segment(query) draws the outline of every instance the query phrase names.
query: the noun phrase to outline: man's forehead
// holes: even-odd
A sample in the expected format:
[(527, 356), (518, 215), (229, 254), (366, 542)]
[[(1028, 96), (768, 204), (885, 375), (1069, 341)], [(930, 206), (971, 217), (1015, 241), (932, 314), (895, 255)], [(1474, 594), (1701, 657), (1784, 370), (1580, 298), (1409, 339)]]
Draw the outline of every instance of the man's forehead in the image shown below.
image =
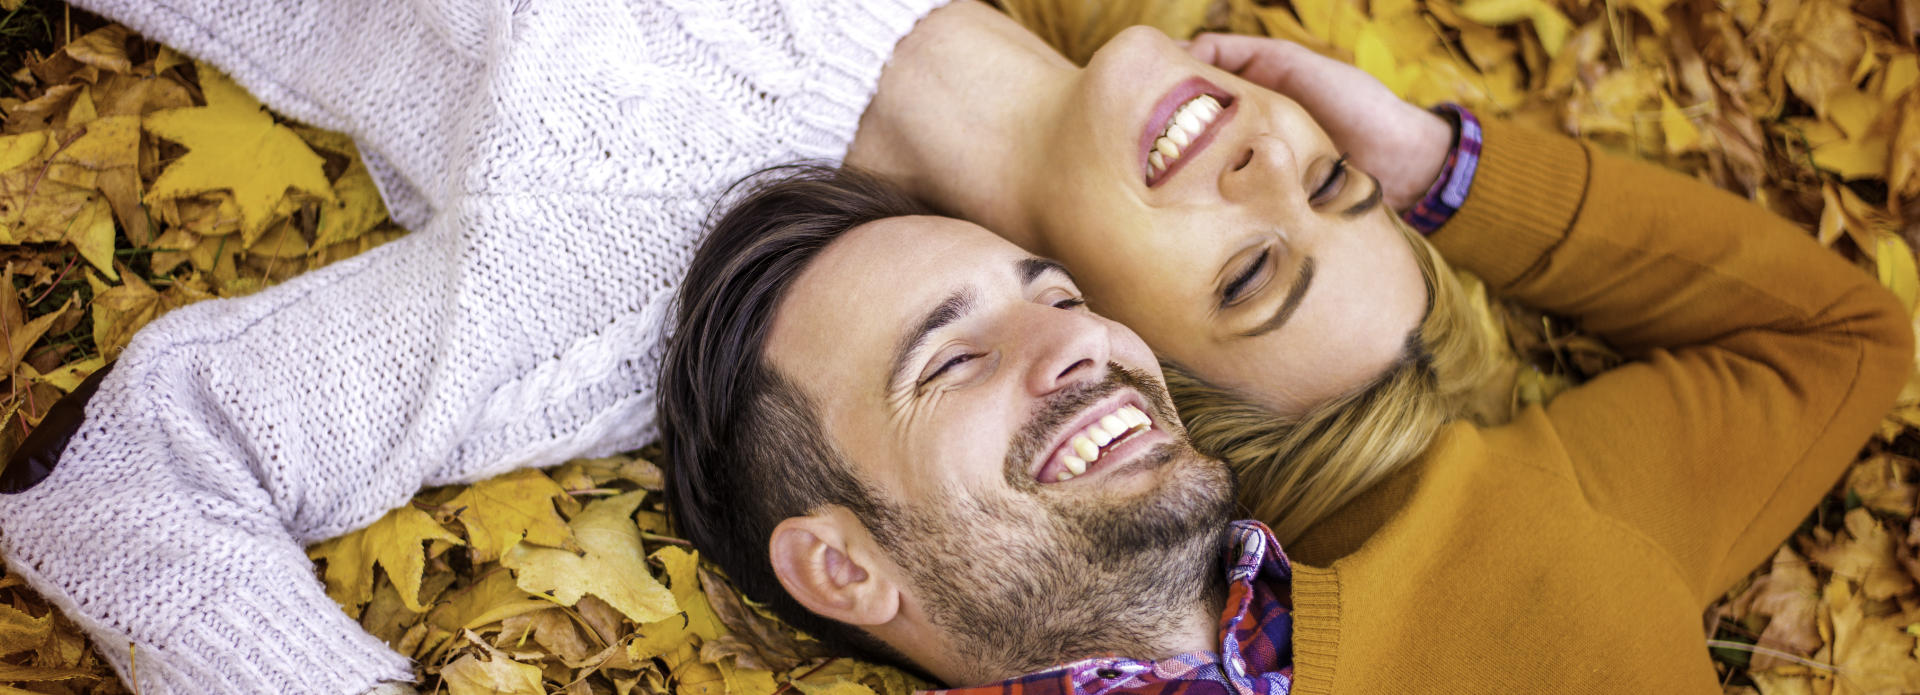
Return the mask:
[(945, 217), (913, 216), (882, 219), (848, 231), (817, 256), (789, 288), (776, 315), (767, 346), (769, 360), (784, 373), (805, 383), (821, 379), (873, 379), (883, 377), (884, 360), (900, 335), (912, 329), (920, 314), (955, 292), (1000, 276), (1014, 282), (1013, 267), (1028, 256), (1024, 251), (975, 224)]

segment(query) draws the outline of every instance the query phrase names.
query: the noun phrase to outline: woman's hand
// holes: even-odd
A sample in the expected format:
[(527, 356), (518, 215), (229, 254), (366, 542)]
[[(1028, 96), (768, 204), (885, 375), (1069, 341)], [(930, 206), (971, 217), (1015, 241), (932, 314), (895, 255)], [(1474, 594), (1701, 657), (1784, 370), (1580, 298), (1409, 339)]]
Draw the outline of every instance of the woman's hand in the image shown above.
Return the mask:
[(1378, 177), (1386, 200), (1396, 211), (1404, 211), (1419, 201), (1439, 175), (1452, 146), (1452, 128), (1442, 117), (1403, 101), (1379, 81), (1359, 68), (1318, 54), (1294, 42), (1271, 38), (1226, 34), (1200, 34), (1186, 48), (1196, 58), (1298, 101), (1360, 169)]

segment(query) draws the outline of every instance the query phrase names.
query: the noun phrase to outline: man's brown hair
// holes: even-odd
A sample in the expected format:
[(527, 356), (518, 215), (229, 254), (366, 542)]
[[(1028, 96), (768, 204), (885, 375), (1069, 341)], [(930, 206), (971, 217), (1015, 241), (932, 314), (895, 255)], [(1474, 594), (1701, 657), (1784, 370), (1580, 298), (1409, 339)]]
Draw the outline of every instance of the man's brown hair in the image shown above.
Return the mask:
[(846, 231), (880, 219), (933, 213), (884, 182), (854, 170), (802, 163), (765, 170), (736, 184), (737, 198), (713, 224), (694, 257), (681, 288), (660, 382), (658, 421), (665, 453), (668, 507), (682, 533), (725, 572), (745, 595), (770, 607), (779, 617), (843, 654), (905, 665), (894, 652), (862, 630), (813, 614), (784, 591), (771, 565), (768, 547), (773, 530), (781, 521), (836, 504), (847, 508), (872, 527), (890, 512), (879, 493), (859, 478), (823, 430), (806, 393), (766, 360), (765, 346), (783, 297), (809, 264)]

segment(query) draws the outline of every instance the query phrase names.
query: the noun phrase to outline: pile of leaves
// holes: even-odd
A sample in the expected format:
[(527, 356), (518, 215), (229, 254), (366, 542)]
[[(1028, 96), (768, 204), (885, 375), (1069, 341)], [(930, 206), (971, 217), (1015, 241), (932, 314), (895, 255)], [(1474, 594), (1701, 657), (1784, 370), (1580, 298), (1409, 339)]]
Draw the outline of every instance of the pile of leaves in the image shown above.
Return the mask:
[[(1461, 102), (1483, 115), (1519, 119), (1693, 174), (1770, 207), (1893, 289), (1911, 310), (1920, 286), (1911, 245), (1920, 240), (1920, 0), (1274, 0), (1003, 0), (997, 4), (1078, 61), (1123, 27), (1144, 22), (1179, 37), (1214, 29), (1284, 37), (1360, 65), (1415, 103)], [(0, 398), (0, 453), (10, 453), (58, 398), (116, 355), (140, 326), (183, 303), (245, 294), (398, 236), (350, 139), (278, 119), (216, 70), (51, 0), (0, 3), (0, 334), (8, 349)], [(921, 683), (900, 672), (833, 657), (743, 600), (667, 527), (658, 470), (643, 452), (425, 491), (369, 527), (309, 549), (332, 597), (367, 629), (417, 661), (423, 691), (861, 695), (904, 692)], [(1772, 559), (1703, 616), (1729, 694), (1920, 692), (1920, 516), (1920, 379), (1915, 379), (1840, 485)], [(11, 575), (0, 576), (0, 692), (129, 692), (71, 622)], [(1486, 323), (1512, 347), (1516, 377), (1500, 396), (1510, 405), (1542, 401), (1619, 361), (1599, 340), (1482, 292)]]

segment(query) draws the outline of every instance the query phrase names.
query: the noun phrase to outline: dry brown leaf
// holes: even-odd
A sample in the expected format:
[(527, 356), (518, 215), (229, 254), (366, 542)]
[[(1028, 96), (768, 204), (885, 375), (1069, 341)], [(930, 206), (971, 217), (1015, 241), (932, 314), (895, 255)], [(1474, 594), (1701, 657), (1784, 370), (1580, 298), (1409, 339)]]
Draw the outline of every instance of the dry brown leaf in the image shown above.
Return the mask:
[(1874, 600), (1884, 600), (1911, 591), (1915, 581), (1904, 572), (1895, 555), (1894, 538), (1865, 508), (1850, 511), (1845, 517), (1846, 535), (1836, 537), (1829, 543), (1813, 545), (1806, 550), (1810, 560), (1832, 570), (1835, 577), (1848, 579), (1861, 586), (1863, 595)]
[[(1752, 613), (1770, 618), (1757, 643), (1761, 647), (1782, 651), (1802, 656), (1810, 656), (1825, 643), (1818, 630), (1818, 584), (1807, 562), (1790, 549), (1782, 547), (1776, 553), (1769, 573), (1756, 582), (1752, 604)], [(1756, 653), (1751, 666), (1756, 670), (1764, 670), (1785, 663), (1766, 653)]]

